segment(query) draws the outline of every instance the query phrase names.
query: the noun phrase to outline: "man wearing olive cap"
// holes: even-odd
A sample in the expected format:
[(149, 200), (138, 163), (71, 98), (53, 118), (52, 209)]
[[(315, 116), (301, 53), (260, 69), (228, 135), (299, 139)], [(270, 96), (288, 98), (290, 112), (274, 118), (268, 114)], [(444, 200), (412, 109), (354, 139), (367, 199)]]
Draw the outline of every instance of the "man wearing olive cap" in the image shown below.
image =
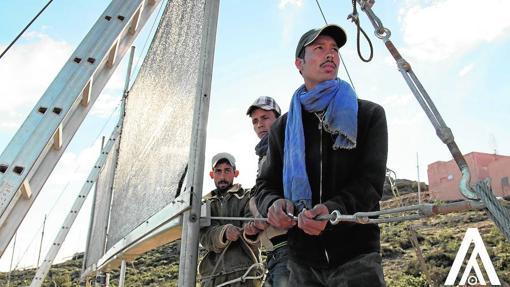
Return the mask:
[[(289, 260), (288, 265), (290, 271), (289, 286), (385, 286), (380, 253), (380, 231), (378, 225), (345, 223), (334, 225), (322, 220), (316, 220), (317, 216), (326, 215), (337, 209), (342, 214), (351, 214), (378, 210), (385, 176), (387, 153), (387, 128), (384, 109), (377, 104), (358, 98), (349, 84), (337, 77), (340, 62), (338, 50), (346, 43), (346, 34), (340, 26), (329, 25), (319, 29), (312, 29), (301, 37), (295, 52), (295, 65), (303, 78), (304, 83), (293, 95), (288, 113), (281, 116), (274, 124), (270, 132), (267, 156), (257, 180), (258, 191), (256, 195), (257, 206), (262, 215), (268, 217), (268, 222), (277, 228), (288, 229)], [(289, 214), (297, 216), (296, 221)]]

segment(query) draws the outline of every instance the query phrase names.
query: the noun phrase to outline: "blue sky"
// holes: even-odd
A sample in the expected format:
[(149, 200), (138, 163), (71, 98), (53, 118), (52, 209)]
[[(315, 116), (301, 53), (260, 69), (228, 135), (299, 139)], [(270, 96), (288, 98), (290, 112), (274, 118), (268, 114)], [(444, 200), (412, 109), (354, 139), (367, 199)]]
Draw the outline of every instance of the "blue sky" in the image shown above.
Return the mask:
[[(465, 153), (476, 151), (510, 155), (508, 127), (510, 104), (510, 61), (507, 56), (510, 49), (510, 20), (505, 13), (510, 9), (510, 2), (503, 0), (470, 1), (456, 0), (390, 0), (376, 2), (374, 11), (392, 32), (391, 40), (410, 63), (453, 132), (460, 149)], [(314, 0), (275, 0), (243, 1), (223, 0), (220, 7), (209, 117), (206, 156), (206, 171), (212, 154), (227, 150), (236, 156), (240, 173), (238, 181), (248, 187), (253, 185), (256, 171), (256, 157), (253, 150), (257, 140), (245, 111), (253, 100), (262, 95), (274, 97), (286, 112), (292, 93), (303, 81), (294, 66), (294, 49), (301, 34), (312, 28), (322, 26), (324, 22)], [(449, 152), (436, 136), (432, 126), (409, 90), (382, 42), (373, 35), (373, 29), (363, 13), (361, 19), (363, 27), (370, 36), (375, 49), (373, 62), (364, 63), (357, 57), (354, 25), (345, 19), (352, 9), (351, 1), (321, 0), (321, 5), (328, 22), (342, 25), (348, 33), (348, 43), (340, 51), (350, 73), (359, 97), (377, 102), (386, 109), (389, 131), (389, 153), (388, 166), (397, 172), (399, 178), (416, 179), (416, 152), (420, 158), (420, 179), (427, 182), (426, 166), (434, 161), (451, 159)], [(67, 59), (110, 2), (102, 0), (75, 0), (71, 1), (54, 1), (23, 37), (0, 61), (0, 150), (4, 149), (29, 112)], [(101, 135), (109, 135), (112, 123), (116, 121), (114, 110), (120, 99), (126, 68), (124, 62), (110, 81), (53, 173), (20, 229), (14, 260), (21, 267), (35, 265), (39, 227), (44, 216), (60, 198), (49, 217), (43, 256), (90, 169), (98, 155)], [(0, 51), (6, 46), (46, 2), (33, 0), (0, 2)], [(64, 258), (84, 249), (90, 204), (86, 203), (58, 258)], [(139, 37), (135, 62), (139, 63), (140, 52), (150, 31), (145, 31)], [(12, 245), (0, 260), (0, 270), (8, 269)], [(212, 189), (211, 179), (204, 177), (204, 191)], [(153, 21), (149, 21), (144, 30), (149, 30)], [(344, 70), (338, 76), (347, 80)], [(363, 55), (368, 52), (363, 45)]]

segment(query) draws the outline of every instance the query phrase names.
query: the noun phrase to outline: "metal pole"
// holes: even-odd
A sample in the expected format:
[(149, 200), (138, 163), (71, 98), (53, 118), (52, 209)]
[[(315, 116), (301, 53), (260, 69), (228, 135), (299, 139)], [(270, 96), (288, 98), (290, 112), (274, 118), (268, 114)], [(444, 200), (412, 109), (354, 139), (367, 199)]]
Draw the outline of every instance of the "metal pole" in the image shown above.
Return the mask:
[(205, 30), (202, 34), (202, 41), (200, 55), (201, 61), (199, 71), (199, 83), (197, 99), (195, 106), (193, 122), (192, 143), (190, 158), (189, 170), (192, 176), (186, 187), (191, 189), (191, 209), (183, 213), (182, 218), (182, 223), (183, 227), (181, 245), (178, 287), (192, 287), (196, 286), (196, 275), (198, 259), (199, 236), (202, 192), (207, 125), (214, 53), (219, 7), (220, 0), (214, 0), (212, 1), (205, 1), (204, 17), (208, 20), (204, 23)]
[(124, 287), (125, 281), (126, 265), (126, 261), (124, 260), (122, 260), (121, 265), (119, 281), (119, 287)]
[(429, 269), (422, 252), (418, 239), (418, 234), (414, 226), (410, 225), (408, 228), (409, 238), (412, 244), (415, 249), (417, 260), (418, 261), (427, 281), (429, 285), (430, 286), (434, 286), (433, 282)]
[(132, 67), (134, 56), (135, 50), (135, 46), (131, 46), (130, 55), (128, 63), (128, 67), (126, 75), (126, 78), (124, 88), (124, 93), (126, 94), (129, 90), (130, 79), (132, 71)]
[(136, 47), (135, 46), (131, 46), (130, 55), (128, 63), (128, 67), (126, 72), (126, 76), (123, 95), (120, 112), (120, 114), (119, 112), (120, 118), (124, 118), (125, 114), (125, 109), (127, 98), (129, 94), (129, 89), (130, 79), (132, 72), (133, 61)]
[(417, 186), (418, 200), (418, 204), (421, 204), (421, 185), (420, 180), (419, 165), (419, 161), (418, 152), (416, 153), (417, 169)]
[(47, 218), (47, 214), (45, 214), (41, 236), (40, 244), (39, 249), (37, 263), (37, 268), (39, 267), (40, 259), (41, 252), (42, 246), (44, 235), (45, 227), (45, 223)]
[(14, 238), (12, 254), (10, 262), (9, 272), (8, 274), (8, 278), (6, 286), (8, 287), (10, 286), (10, 282), (12, 269), (12, 265), (15, 251), (15, 247), (17, 238), (17, 233), (15, 233)]

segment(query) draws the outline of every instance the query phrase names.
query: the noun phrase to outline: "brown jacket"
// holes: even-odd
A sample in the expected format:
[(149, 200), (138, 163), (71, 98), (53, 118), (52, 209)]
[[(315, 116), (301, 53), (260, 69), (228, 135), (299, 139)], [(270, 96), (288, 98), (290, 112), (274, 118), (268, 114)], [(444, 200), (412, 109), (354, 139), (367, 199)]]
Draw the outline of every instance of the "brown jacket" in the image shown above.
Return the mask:
[[(211, 220), (211, 226), (201, 228), (200, 235), (200, 243), (207, 251), (207, 253), (200, 263), (199, 268), (200, 280), (202, 286), (214, 286), (240, 277), (254, 264), (260, 262), (259, 242), (246, 238), (245, 234), (236, 241), (230, 242), (223, 236), (229, 224), (242, 228), (244, 221), (222, 220)], [(213, 190), (211, 198), (205, 199), (210, 203), (211, 209), (211, 216), (232, 217), (252, 217), (249, 208), (248, 202), (250, 197), (248, 192), (243, 189), (239, 184), (235, 184), (228, 191), (221, 193), (217, 190)], [(260, 285), (260, 280), (247, 280), (245, 283), (240, 282), (227, 286), (256, 286)], [(253, 268), (249, 276), (254, 276), (260, 274), (260, 268)]]

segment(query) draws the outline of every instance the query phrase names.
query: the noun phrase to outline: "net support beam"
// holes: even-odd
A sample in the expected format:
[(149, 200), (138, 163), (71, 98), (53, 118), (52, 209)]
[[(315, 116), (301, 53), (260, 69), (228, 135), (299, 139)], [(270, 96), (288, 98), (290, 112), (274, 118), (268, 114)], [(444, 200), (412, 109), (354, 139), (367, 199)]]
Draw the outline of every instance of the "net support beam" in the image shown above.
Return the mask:
[(196, 274), (198, 258), (199, 236), (200, 225), (199, 221), (201, 210), (201, 204), (203, 180), (206, 139), (206, 134), (213, 65), (214, 52), (219, 5), (219, 0), (206, 1), (205, 8), (205, 13), (204, 17), (208, 20), (206, 24), (206, 31), (203, 35), (201, 49), (201, 63), (199, 73), (199, 83), (201, 86), (198, 90), (196, 97), (197, 101), (195, 107), (193, 123), (192, 146), (190, 157), (191, 161), (189, 167), (192, 175), (189, 179), (188, 185), (191, 185), (191, 209), (185, 212), (182, 219), (183, 228), (181, 246), (178, 286), (182, 286), (191, 287), (196, 286)]
[(0, 156), (0, 235), (0, 257), (4, 252), (11, 239), (64, 151), (102, 90), (139, 32), (155, 9), (160, 0), (114, 0), (106, 9), (74, 52), (48, 88)]

